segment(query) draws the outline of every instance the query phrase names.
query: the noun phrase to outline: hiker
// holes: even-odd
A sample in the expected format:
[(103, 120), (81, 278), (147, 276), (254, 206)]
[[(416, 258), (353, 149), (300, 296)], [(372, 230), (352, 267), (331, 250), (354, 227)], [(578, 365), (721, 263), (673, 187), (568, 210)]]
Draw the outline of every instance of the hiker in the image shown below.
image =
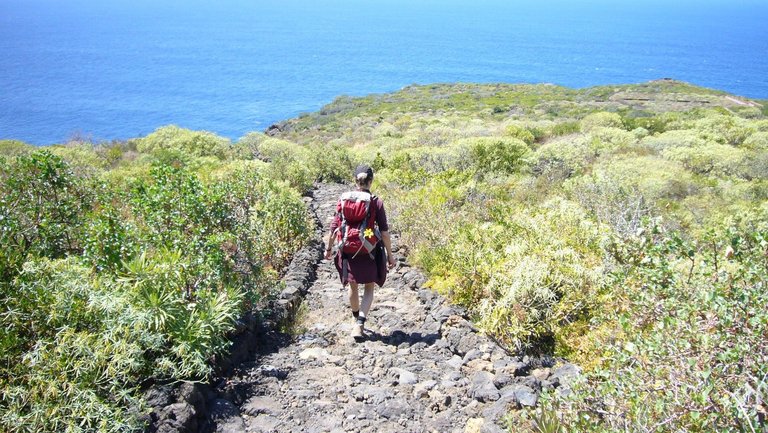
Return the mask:
[[(358, 341), (364, 338), (365, 321), (372, 304), (375, 284), (382, 286), (385, 282), (388, 269), (392, 269), (396, 263), (391, 247), (391, 242), (385, 209), (381, 200), (369, 192), (373, 179), (373, 169), (366, 165), (361, 165), (355, 169), (354, 174), (357, 190), (342, 194), (337, 204), (337, 210), (332, 223), (324, 258), (330, 259), (335, 246), (336, 252), (334, 261), (343, 286), (349, 285), (349, 298), (352, 314), (356, 322), (352, 330), (352, 337)], [(364, 285), (364, 294), (361, 302), (358, 290), (360, 284)]]

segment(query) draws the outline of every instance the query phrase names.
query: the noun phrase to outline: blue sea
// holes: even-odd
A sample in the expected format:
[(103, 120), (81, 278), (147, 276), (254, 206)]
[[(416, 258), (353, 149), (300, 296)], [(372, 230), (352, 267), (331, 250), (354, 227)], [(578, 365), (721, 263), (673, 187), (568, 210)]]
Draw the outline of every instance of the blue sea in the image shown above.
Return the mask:
[(497, 0), (280, 0), (0, 0), (0, 136), (42, 145), (63, 142), (75, 136), (99, 141), (143, 136), (166, 124), (213, 132), (236, 140), (249, 131), (262, 130), (277, 121), (315, 110), (340, 95), (361, 95), (393, 91), (414, 83), (459, 82), (553, 83), (573, 87), (638, 82), (668, 77), (755, 98), (768, 98), (768, 0), (635, 0), (539, 1)]

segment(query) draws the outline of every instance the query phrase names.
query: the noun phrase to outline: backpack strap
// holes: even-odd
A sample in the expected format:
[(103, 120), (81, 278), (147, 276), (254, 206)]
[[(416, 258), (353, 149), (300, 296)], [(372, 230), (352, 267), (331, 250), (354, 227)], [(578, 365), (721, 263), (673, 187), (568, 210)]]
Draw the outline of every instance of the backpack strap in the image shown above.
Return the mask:
[(367, 215), (366, 220), (369, 227), (373, 227), (376, 221), (377, 211), (378, 197), (372, 195), (370, 200), (369, 207), (367, 210)]

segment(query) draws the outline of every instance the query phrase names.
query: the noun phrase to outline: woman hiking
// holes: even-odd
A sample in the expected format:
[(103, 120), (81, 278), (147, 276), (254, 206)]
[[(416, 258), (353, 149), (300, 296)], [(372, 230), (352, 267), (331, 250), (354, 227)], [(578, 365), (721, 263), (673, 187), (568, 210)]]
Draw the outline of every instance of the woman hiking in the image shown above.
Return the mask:
[[(349, 284), (349, 300), (352, 314), (356, 321), (351, 336), (357, 341), (363, 340), (365, 322), (373, 301), (375, 283), (382, 287), (386, 279), (387, 271), (395, 266), (396, 262), (391, 249), (391, 242), (385, 209), (381, 200), (371, 194), (370, 189), (373, 179), (373, 169), (366, 165), (361, 165), (355, 169), (354, 174), (357, 190), (342, 194), (337, 204), (337, 210), (332, 223), (324, 258), (330, 259), (335, 246), (336, 252), (334, 262), (343, 285)], [(358, 288), (361, 283), (364, 287), (363, 297), (360, 301)]]

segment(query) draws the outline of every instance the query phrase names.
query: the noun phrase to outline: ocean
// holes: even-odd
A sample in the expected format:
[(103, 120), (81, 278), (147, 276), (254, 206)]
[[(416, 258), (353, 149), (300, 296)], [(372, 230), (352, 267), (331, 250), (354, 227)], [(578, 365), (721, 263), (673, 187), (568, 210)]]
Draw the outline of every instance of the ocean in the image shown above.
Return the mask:
[(173, 124), (196, 130), (208, 130), (235, 140), (251, 131), (262, 130), (275, 122), (318, 109), (340, 95), (356, 96), (393, 91), (414, 83), (457, 82), (553, 83), (573, 87), (640, 82), (660, 78), (672, 78), (753, 98), (768, 98), (768, 0), (685, 0), (674, 2), (655, 0), (522, 1), (484, 0), (324, 0), (219, 0), (0, 0), (0, 138), (17, 139), (40, 145), (65, 142), (74, 136), (99, 141), (144, 136), (162, 125)]

